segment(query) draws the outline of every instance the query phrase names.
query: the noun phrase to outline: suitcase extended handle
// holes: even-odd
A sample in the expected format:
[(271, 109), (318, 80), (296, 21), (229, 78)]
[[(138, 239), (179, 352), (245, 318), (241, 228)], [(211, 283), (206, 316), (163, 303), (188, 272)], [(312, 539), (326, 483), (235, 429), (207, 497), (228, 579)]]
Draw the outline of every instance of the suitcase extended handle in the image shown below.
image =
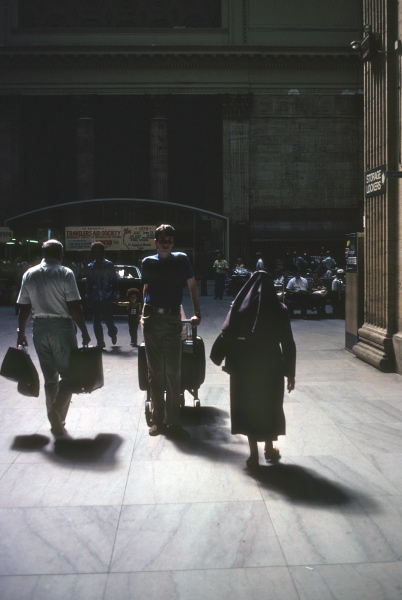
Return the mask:
[[(194, 343), (197, 337), (197, 326), (195, 325), (196, 326), (192, 326), (192, 339)], [(182, 319), (182, 323), (187, 325), (191, 324), (191, 319)]]

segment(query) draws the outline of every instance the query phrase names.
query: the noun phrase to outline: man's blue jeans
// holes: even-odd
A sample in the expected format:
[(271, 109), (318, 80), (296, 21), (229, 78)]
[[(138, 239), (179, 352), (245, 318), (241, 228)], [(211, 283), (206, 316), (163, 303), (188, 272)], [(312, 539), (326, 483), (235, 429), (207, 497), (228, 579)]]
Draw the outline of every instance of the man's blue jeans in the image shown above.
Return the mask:
[(68, 318), (34, 318), (33, 325), (33, 340), (44, 378), (44, 384), (47, 412), (54, 409), (58, 412), (63, 422), (65, 421), (71, 399), (69, 366), (71, 350), (77, 347), (76, 331), (74, 322)]
[[(178, 425), (180, 417), (180, 392), (181, 370), (181, 354), (182, 344), (181, 339), (182, 325), (180, 316), (150, 314), (152, 315), (142, 317), (143, 331), (147, 360), (152, 403), (152, 420), (155, 425)], [(166, 405), (164, 399), (164, 393), (166, 389)]]
[(111, 338), (117, 335), (117, 328), (114, 323), (113, 316), (113, 301), (94, 301), (91, 305), (93, 316), (93, 326), (96, 339), (98, 345), (102, 346), (104, 342), (104, 338), (102, 321), (103, 319), (107, 327), (108, 334)]

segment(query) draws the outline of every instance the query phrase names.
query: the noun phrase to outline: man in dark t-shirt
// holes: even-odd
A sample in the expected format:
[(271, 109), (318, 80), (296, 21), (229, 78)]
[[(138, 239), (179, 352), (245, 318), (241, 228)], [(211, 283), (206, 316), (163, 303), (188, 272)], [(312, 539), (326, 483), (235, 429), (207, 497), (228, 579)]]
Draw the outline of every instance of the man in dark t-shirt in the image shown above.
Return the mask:
[[(194, 314), (191, 318), (192, 325), (197, 326), (201, 320), (198, 291), (190, 262), (186, 254), (179, 252), (172, 252), (175, 231), (172, 226), (164, 224), (158, 227), (155, 232), (156, 255), (147, 257), (142, 262), (142, 275), (144, 302), (142, 322), (152, 401), (152, 425), (149, 430), (150, 435), (154, 436), (164, 433), (180, 438), (188, 437), (188, 433), (181, 427), (179, 421), (180, 399), (181, 337), (181, 308), (183, 293), (183, 282), (187, 281), (192, 300)], [(166, 388), (166, 404), (163, 398)]]

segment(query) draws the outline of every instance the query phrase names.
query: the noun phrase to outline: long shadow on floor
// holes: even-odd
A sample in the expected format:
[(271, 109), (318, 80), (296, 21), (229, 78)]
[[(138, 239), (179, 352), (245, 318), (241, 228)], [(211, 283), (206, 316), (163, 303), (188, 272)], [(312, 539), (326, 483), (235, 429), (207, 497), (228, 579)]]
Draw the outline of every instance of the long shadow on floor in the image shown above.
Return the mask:
[(82, 464), (86, 466), (92, 463), (98, 464), (101, 462), (106, 462), (108, 463), (115, 462), (115, 454), (122, 443), (122, 439), (119, 435), (103, 433), (97, 435), (94, 439), (88, 438), (81, 438), (75, 439), (69, 438), (56, 440), (54, 446), (54, 459), (60, 462), (59, 459), (77, 464)]
[(48, 444), (50, 440), (49, 437), (39, 434), (34, 434), (30, 435), (24, 435), (16, 436), (11, 447), (12, 450), (23, 452), (31, 452), (40, 450)]
[[(122, 443), (122, 438), (116, 434), (103, 433), (97, 435), (94, 439), (86, 438), (73, 439), (69, 437), (56, 439), (54, 443), (54, 452), (46, 450), (45, 454), (48, 459), (59, 464), (70, 463), (87, 468), (92, 464), (104, 464), (113, 465), (116, 461), (115, 455)], [(49, 437), (38, 434), (26, 435), (16, 436), (10, 449), (22, 452), (28, 452), (41, 451), (50, 441)]]
[[(278, 463), (278, 464), (267, 466), (262, 466), (254, 471), (250, 471), (249, 475), (258, 482), (265, 488), (281, 494), (288, 497), (294, 503), (320, 507), (356, 505), (357, 496), (354, 491), (333, 482), (321, 476), (313, 471), (296, 465), (284, 464)], [(367, 502), (367, 496), (364, 501)]]
[(214, 406), (203, 406), (200, 408), (194, 408), (190, 406), (186, 406), (181, 409), (181, 425), (190, 432), (191, 438), (187, 440), (178, 440), (173, 438), (169, 438), (170, 443), (175, 444), (178, 449), (184, 454), (204, 458), (213, 462), (232, 462), (236, 460), (242, 461), (245, 456), (244, 444), (239, 438), (239, 436), (232, 436), (228, 427), (229, 412), (225, 409)]

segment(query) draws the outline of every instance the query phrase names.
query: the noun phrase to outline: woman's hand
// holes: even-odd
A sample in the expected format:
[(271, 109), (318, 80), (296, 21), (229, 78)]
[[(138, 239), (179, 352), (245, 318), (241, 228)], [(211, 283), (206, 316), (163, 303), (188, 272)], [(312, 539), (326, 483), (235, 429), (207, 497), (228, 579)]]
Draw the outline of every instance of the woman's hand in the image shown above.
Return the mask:
[(288, 377), (287, 380), (287, 387), (288, 393), (295, 389), (295, 378), (292, 378)]

